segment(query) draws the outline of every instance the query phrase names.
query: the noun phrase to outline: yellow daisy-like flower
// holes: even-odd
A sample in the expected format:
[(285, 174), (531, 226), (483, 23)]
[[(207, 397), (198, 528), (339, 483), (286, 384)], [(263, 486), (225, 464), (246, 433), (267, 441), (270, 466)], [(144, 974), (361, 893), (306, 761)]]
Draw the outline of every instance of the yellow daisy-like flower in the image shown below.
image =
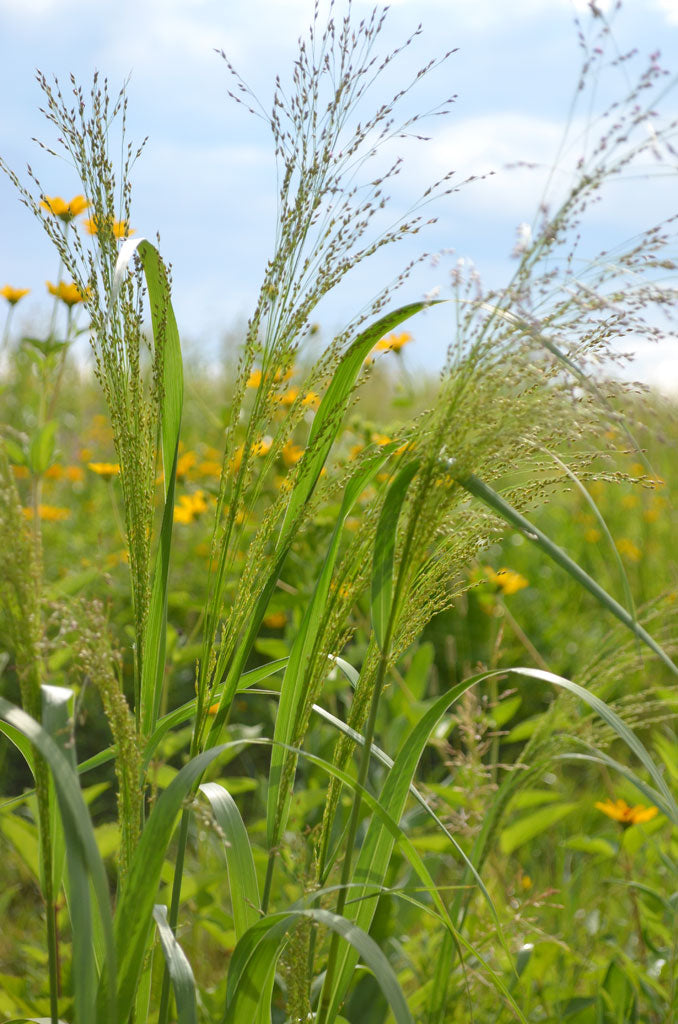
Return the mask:
[(274, 629), (279, 629), (285, 627), (287, 620), (287, 615), (281, 611), (279, 612), (272, 612), (264, 616), (263, 623), (267, 628)]
[(174, 509), (174, 521), (187, 524), (192, 522), (208, 509), (203, 490), (199, 490), (190, 495), (186, 494), (180, 496), (179, 501)]
[[(70, 518), (71, 514), (71, 509), (44, 504), (39, 504), (39, 516), (42, 520), (54, 522), (64, 521)], [(33, 508), (27, 507), (22, 510), (27, 519), (33, 519)]]
[(297, 463), (300, 460), (304, 453), (304, 449), (290, 441), (288, 441), (283, 447), (281, 453), (286, 466), (290, 467)]
[(252, 447), (253, 454), (257, 456), (264, 456), (268, 454), (272, 445), (272, 438), (268, 436), (265, 436), (254, 443)]
[(191, 450), (181, 455), (177, 461), (176, 476), (179, 481), (183, 480), (194, 466), (197, 460), (197, 454)]
[(500, 589), (504, 596), (509, 596), (529, 586), (529, 581), (521, 574), (507, 568), (503, 568), (497, 571), (488, 566), (484, 566), (484, 571), (487, 578)]
[(631, 825), (650, 821), (658, 814), (658, 808), (654, 806), (637, 805), (633, 807), (627, 804), (622, 798), (615, 801), (609, 799), (603, 802), (596, 802), (595, 806), (610, 818), (618, 822), (625, 828)]
[(201, 476), (220, 477), (222, 469), (222, 464), (215, 460), (208, 459), (201, 461), (197, 467), (197, 471)]
[(90, 206), (90, 202), (82, 195), (77, 195), (72, 200), (67, 201), (60, 197), (51, 197), (45, 196), (40, 204), (42, 208), (65, 223), (68, 223)]
[(119, 464), (107, 463), (102, 463), (88, 462), (88, 468), (98, 475), (102, 476), (107, 481), (120, 474), (120, 468)]
[(0, 291), (0, 295), (6, 299), (8, 303), (12, 306), (16, 305), (22, 298), (30, 292), (30, 289), (18, 289), (6, 284)]
[(84, 479), (84, 470), (79, 466), (71, 465), (66, 467), (65, 468), (64, 473), (67, 480), (72, 483), (81, 483)]
[(400, 352), (404, 346), (413, 340), (412, 335), (407, 332), (403, 332), (398, 334), (390, 334), (380, 340), (375, 346), (373, 351), (389, 351)]
[(56, 286), (47, 280), (46, 285), (49, 293), (62, 301), (70, 308), (77, 304), (83, 302), (86, 297), (75, 283), (66, 284), (65, 282), (59, 282)]
[(262, 376), (261, 370), (254, 370), (250, 375), (246, 384), (246, 388), (258, 388), (261, 382)]
[(299, 395), (299, 388), (290, 388), (283, 394), (279, 398), (280, 403), (284, 406), (289, 407), (293, 404)]
[(320, 403), (320, 398), (314, 391), (310, 391), (302, 398), (301, 405), (304, 407), (317, 408)]
[[(121, 221), (111, 218), (105, 223), (115, 238), (120, 239), (128, 237), (135, 233), (135, 229), (130, 229), (127, 221)], [(85, 220), (83, 224), (88, 234), (93, 235), (99, 234), (101, 226), (96, 216)]]
[(626, 556), (631, 562), (639, 562), (642, 557), (642, 552), (634, 542), (628, 538), (620, 538), (616, 543), (616, 547), (620, 554)]

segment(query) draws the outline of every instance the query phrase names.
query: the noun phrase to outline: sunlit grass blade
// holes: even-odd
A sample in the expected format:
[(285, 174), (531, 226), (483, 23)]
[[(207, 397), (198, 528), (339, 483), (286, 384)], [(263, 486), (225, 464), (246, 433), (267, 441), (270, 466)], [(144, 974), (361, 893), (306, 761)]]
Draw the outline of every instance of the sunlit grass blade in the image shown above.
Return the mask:
[(225, 1024), (240, 1024), (253, 1018), (259, 1006), (259, 996), (271, 968), (279, 958), (287, 931), (300, 919), (307, 918), (335, 931), (348, 941), (373, 973), (388, 1002), (397, 1024), (414, 1024), (404, 996), (388, 960), (375, 942), (351, 922), (328, 911), (317, 908), (306, 908), (270, 916), (255, 924), (240, 941), (233, 955), (229, 977)]
[[(398, 821), (402, 815), (419, 760), (432, 732), (442, 716), (467, 690), (486, 677), (482, 672), (462, 682), (440, 697), (422, 716), (405, 738), (380, 794), (379, 804), (391, 819)], [(354, 880), (364, 885), (366, 889), (384, 884), (394, 845), (394, 837), (378, 817), (370, 823), (352, 874)], [(356, 963), (354, 951), (345, 946), (338, 951), (332, 989), (326, 992), (320, 1004), (327, 1007), (326, 1013), (320, 1017), (322, 1024), (333, 1020), (346, 994)], [(376, 908), (373, 902), (356, 903), (347, 915), (365, 930), (369, 930)], [(491, 899), (485, 889), (484, 893), (498, 923)]]
[(167, 908), (162, 905), (155, 905), (153, 912), (153, 917), (156, 923), (162, 949), (174, 992), (177, 1011), (177, 1024), (198, 1024), (194, 974), (187, 958), (172, 932), (167, 920)]
[(402, 468), (389, 488), (382, 508), (375, 538), (371, 598), (372, 625), (379, 648), (383, 650), (387, 638), (388, 624), (392, 614), (394, 558), (397, 526), (409, 486), (420, 464), (415, 460)]
[(179, 334), (170, 298), (169, 279), (158, 250), (145, 239), (126, 241), (121, 248), (115, 271), (114, 294), (134, 252), (141, 260), (147, 285), (155, 346), (163, 352), (161, 431), (165, 504), (153, 578), (151, 598), (144, 636), (144, 653), (141, 672), (140, 714), (141, 730), (146, 736), (151, 733), (158, 715), (163, 684), (166, 642), (167, 593), (172, 534), (176, 468), (183, 401), (183, 370)]
[[(339, 432), (352, 392), (365, 359), (380, 338), (432, 303), (416, 302), (389, 313), (359, 335), (342, 358), (315, 415), (309, 435), (306, 451), (301, 461), (299, 475), (289, 500), (276, 543), (274, 564), (262, 588), (247, 629), (225, 680), (218, 712), (213, 720), (206, 742), (208, 746), (216, 743), (229, 711), (238, 681), (255, 640), (305, 507), (310, 499), (333, 444)], [(222, 582), (217, 581), (217, 591)]]
[(610, 595), (572, 559), (558, 546), (551, 541), (543, 532), (518, 512), (496, 492), (477, 477), (472, 474), (458, 479), (458, 483), (474, 496), (483, 502), (544, 552), (597, 599), (606, 608), (653, 651), (674, 674), (678, 675), (678, 667), (663, 649), (643, 627), (636, 621), (632, 615)]
[(382, 317), (358, 336), (343, 357), (321, 402), (312, 425), (307, 446), (310, 456), (308, 466), (304, 465), (298, 485), (292, 494), (280, 535), (278, 546), (284, 541), (291, 526), (296, 520), (300, 510), (307, 500), (315, 484), (339, 429), (357, 379), (365, 359), (380, 339), (405, 321), (431, 304), (426, 302), (415, 302), (400, 308)]
[[(115, 985), (117, 963), (107, 877), (97, 846), (89, 815), (75, 773), (56, 743), (34, 719), (4, 699), (0, 697), (0, 716), (30, 741), (49, 765), (54, 782), (63, 823), (67, 857), (74, 956), (73, 986), (78, 1021), (100, 1020), (109, 1024), (118, 1024)], [(102, 1004), (95, 1010), (96, 976), (93, 942), (93, 926), (90, 899), (90, 879), (96, 896), (102, 926), (106, 958)]]
[(259, 920), (260, 899), (254, 861), (247, 831), (236, 805), (233, 799), (224, 787), (215, 783), (206, 783), (200, 786), (200, 790), (209, 802), (216, 821), (223, 834), (236, 939), (240, 938), (246, 930)]
[(177, 818), (186, 798), (191, 792), (209, 764), (226, 750), (247, 744), (251, 740), (235, 740), (197, 755), (184, 766), (157, 800), (142, 832), (115, 915), (115, 935), (119, 960), (118, 998), (121, 1019), (126, 1020), (131, 1010), (144, 959), (152, 920), (152, 914), (162, 867)]
[[(346, 488), (333, 533), (313, 594), (293, 643), (282, 684), (274, 734), (275, 744), (272, 751), (267, 799), (267, 841), (270, 851), (276, 846), (287, 819), (295, 775), (288, 756), (278, 744), (289, 745), (295, 744), (295, 733), (308, 688), (307, 671), (323, 618), (345, 521), (361, 494), (380, 470), (394, 446), (389, 446), (371, 457), (350, 480)], [(268, 903), (265, 894), (264, 907)]]

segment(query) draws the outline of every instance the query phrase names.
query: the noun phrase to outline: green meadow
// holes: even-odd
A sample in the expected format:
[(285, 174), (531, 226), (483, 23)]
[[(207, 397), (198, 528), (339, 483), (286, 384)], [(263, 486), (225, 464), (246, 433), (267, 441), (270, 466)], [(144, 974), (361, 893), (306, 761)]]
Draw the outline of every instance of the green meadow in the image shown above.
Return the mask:
[[(127, 96), (99, 78), (86, 86), (41, 78), (46, 118), (74, 172), (70, 199), (0, 163), (53, 244), (61, 270), (45, 291), (46, 328), (24, 330), (21, 281), (0, 288), (0, 857), (0, 1015), (3, 1020), (80, 1024), (431, 1024), (535, 1022), (666, 1024), (678, 1018), (678, 745), (675, 403), (619, 377), (616, 354), (635, 336), (669, 347), (677, 270), (674, 213), (610, 251), (581, 256), (589, 216), (610, 180), (635, 173), (649, 153), (675, 174), (674, 126), (654, 112), (665, 88), (663, 71), (627, 60), (627, 90), (598, 112), (596, 89), (610, 39), (594, 19), (575, 96), (589, 117), (584, 157), (568, 170), (569, 187), (520, 230), (510, 277), (501, 289), (486, 290), (471, 267), (456, 264), (447, 293), (423, 298), (409, 285), (410, 266), (331, 336), (315, 316), (321, 300), (348, 277), (369, 274), (369, 256), (425, 229), (432, 210), (459, 182), (434, 181), (405, 218), (383, 218), (398, 165), (374, 178), (368, 161), (375, 148), (424, 129), (426, 117), (400, 115), (404, 92), (378, 104), (373, 84), (399, 55), (380, 52), (380, 17), (315, 24), (266, 110), (278, 167), (275, 242), (249, 322), (227, 351), (207, 365), (190, 354), (173, 310), (172, 256), (136, 233), (130, 171), (142, 154), (126, 137)], [(452, 340), (442, 369), (413, 373), (417, 350), (430, 327), (425, 310), (445, 303)], [(236, 101), (256, 104), (230, 64)]]

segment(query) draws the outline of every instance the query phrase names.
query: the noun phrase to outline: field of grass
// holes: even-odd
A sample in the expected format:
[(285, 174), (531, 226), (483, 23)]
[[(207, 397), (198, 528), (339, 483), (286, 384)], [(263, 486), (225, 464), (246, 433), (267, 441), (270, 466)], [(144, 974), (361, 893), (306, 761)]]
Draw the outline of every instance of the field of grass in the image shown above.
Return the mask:
[[(379, 22), (362, 24), (367, 50), (332, 25), (301, 51), (292, 93), (279, 92), (270, 124), (282, 170), (277, 247), (234, 361), (205, 370), (183, 358), (166, 266), (153, 244), (133, 236), (127, 164), (117, 168), (111, 135), (126, 106), (98, 82), (73, 106), (44, 81), (46, 108), (79, 175), (81, 193), (67, 201), (12, 178), (59, 251), (62, 264), (48, 333), (32, 338), (15, 329), (20, 292), (6, 285), (0, 393), (0, 829), (0, 1015), (10, 1021), (269, 1024), (429, 1024), (568, 1021), (572, 1024), (665, 1023), (678, 1018), (676, 652), (676, 407), (599, 369), (619, 339), (640, 331), (668, 344), (657, 324), (675, 302), (672, 226), (652, 227), (625, 247), (580, 265), (574, 256), (588, 205), (605, 183), (673, 134), (645, 130), (656, 84), (651, 67), (615, 108), (615, 121), (556, 208), (521, 240), (512, 281), (490, 294), (459, 269), (448, 297), (455, 339), (440, 375), (413, 380), (407, 358), (427, 327), (417, 316), (432, 300), (405, 302), (386, 289), (334, 339), (314, 326), (317, 302), (372, 250), (422, 226), (416, 219), (379, 235), (380, 181), (353, 192), (354, 177), (397, 103), (352, 127)], [(72, 350), (81, 334), (92, 344), (88, 366)], [(338, 84), (323, 53), (346, 58)]]

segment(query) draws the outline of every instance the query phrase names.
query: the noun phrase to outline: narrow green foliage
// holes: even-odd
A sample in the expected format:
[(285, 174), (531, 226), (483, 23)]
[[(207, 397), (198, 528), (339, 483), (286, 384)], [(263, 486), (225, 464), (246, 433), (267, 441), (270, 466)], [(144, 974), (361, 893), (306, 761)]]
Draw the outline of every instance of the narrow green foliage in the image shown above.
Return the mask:
[(174, 936), (168, 924), (166, 906), (156, 905), (153, 911), (153, 917), (157, 927), (161, 945), (174, 990), (177, 1009), (177, 1024), (197, 1024), (198, 1019), (197, 1012), (194, 976), (189, 963), (183, 951)]

